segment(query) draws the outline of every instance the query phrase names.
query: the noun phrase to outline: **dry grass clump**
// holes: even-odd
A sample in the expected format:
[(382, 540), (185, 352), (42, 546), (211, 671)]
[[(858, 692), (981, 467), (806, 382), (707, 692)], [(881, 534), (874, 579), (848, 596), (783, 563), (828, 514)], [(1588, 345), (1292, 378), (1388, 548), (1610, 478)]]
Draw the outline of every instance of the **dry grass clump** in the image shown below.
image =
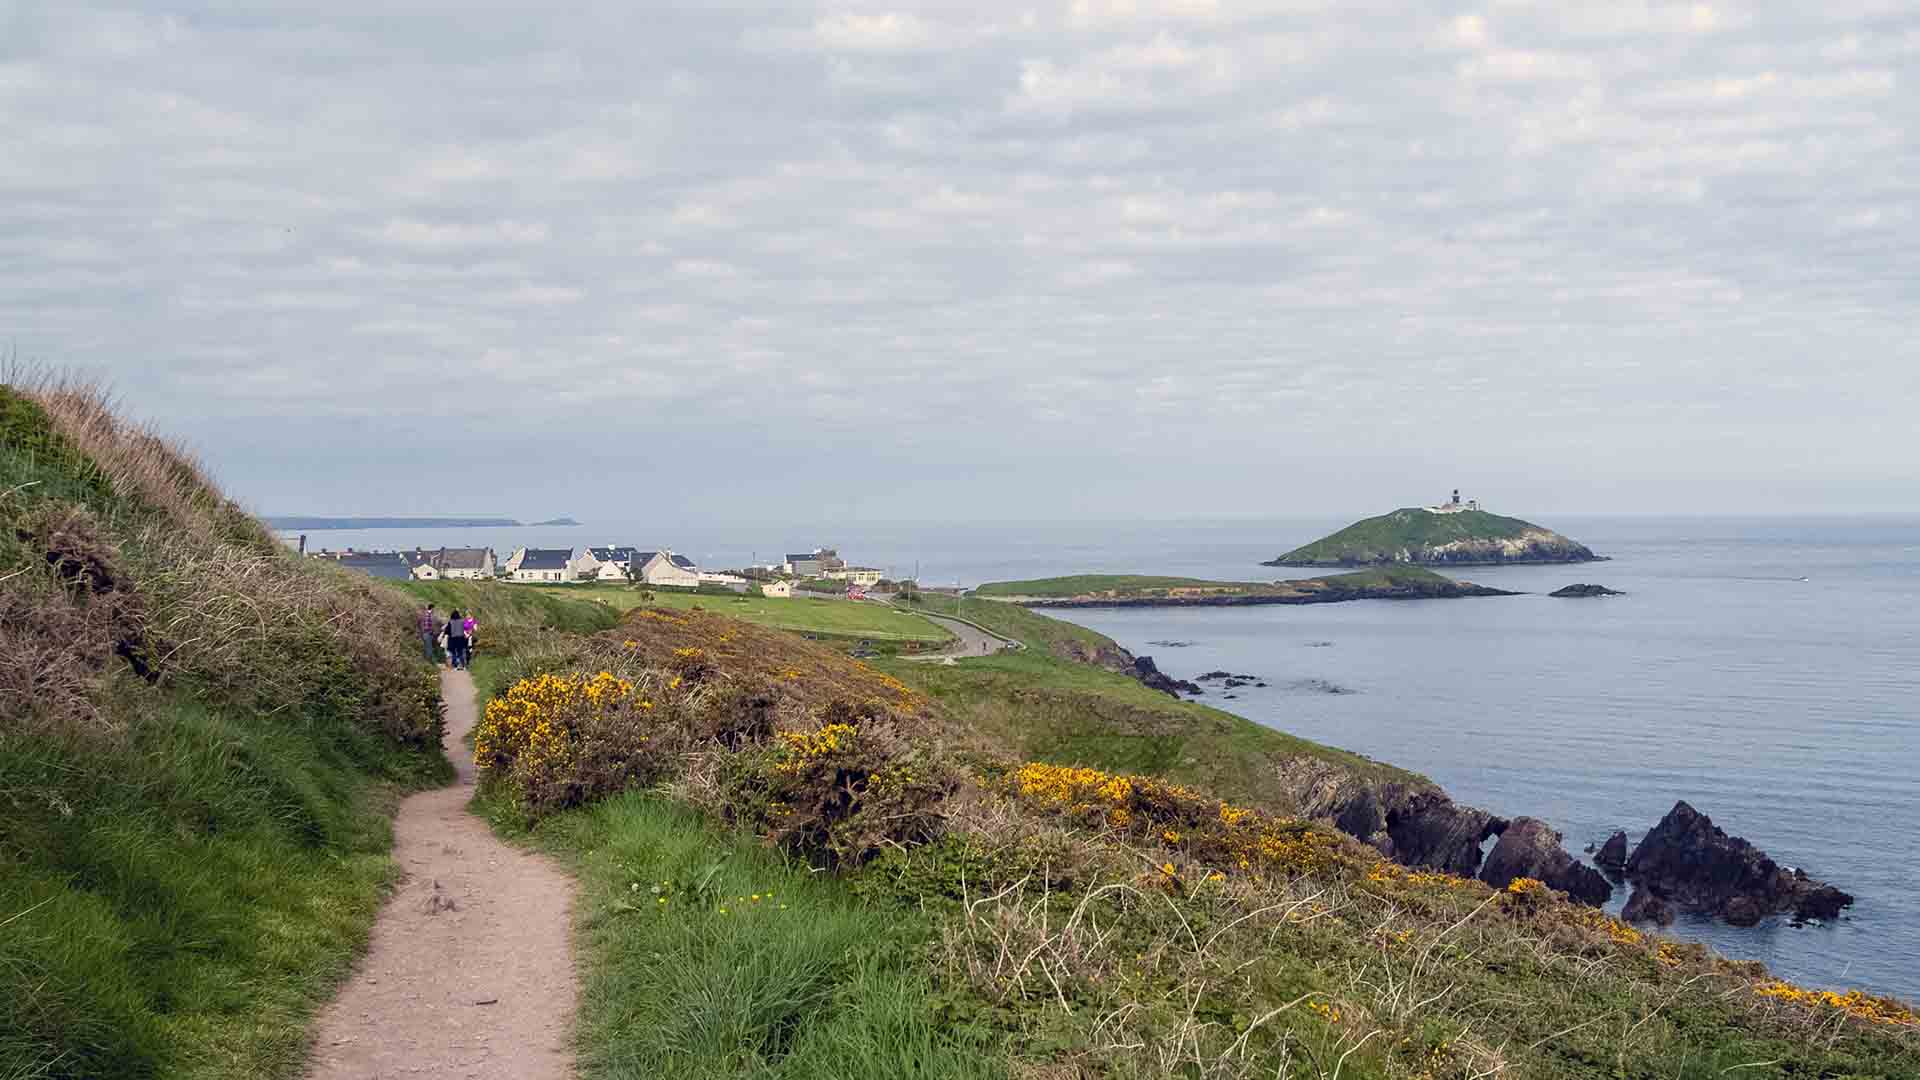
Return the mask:
[(0, 546), (0, 590), (5, 594), (0, 689), (8, 696), (0, 721), (43, 726), (62, 719), (77, 730), (103, 728), (103, 650), (147, 682), (170, 681), (262, 716), (291, 713), (350, 720), (409, 746), (435, 745), (440, 723), (437, 683), (425, 666), (410, 659), (409, 611), (391, 591), (294, 557), (256, 521), (220, 496), (196, 462), (155, 434), (115, 416), (112, 401), (93, 387), (47, 373), (11, 373), (0, 394), (0, 512), (7, 520)]

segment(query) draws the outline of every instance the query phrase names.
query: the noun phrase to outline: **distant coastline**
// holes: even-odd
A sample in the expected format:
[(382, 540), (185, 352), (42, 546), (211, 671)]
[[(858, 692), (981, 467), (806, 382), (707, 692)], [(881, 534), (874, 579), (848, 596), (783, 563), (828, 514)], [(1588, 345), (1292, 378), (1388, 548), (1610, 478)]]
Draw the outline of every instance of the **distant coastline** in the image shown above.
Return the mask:
[(580, 526), (580, 522), (570, 517), (563, 517), (529, 523), (506, 517), (340, 517), (290, 515), (286, 516), (267, 516), (262, 519), (272, 528), (278, 530), (349, 530), (439, 528), (556, 527)]

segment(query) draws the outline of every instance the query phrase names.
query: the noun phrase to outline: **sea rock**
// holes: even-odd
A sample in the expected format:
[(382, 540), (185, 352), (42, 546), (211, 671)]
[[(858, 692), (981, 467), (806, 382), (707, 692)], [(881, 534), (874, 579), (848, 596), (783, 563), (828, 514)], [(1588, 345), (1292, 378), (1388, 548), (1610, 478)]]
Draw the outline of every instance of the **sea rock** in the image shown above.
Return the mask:
[(1132, 674), (1147, 687), (1164, 692), (1176, 697), (1182, 692), (1197, 694), (1202, 692), (1200, 687), (1192, 682), (1171, 677), (1160, 671), (1151, 656), (1142, 655), (1134, 658)]
[(1618, 874), (1624, 869), (1629, 854), (1627, 833), (1623, 830), (1614, 832), (1600, 848), (1594, 859), (1595, 864), (1604, 870)]
[(1586, 904), (1599, 906), (1611, 896), (1612, 887), (1600, 873), (1571, 857), (1561, 845), (1562, 836), (1541, 820), (1523, 816), (1511, 821), (1488, 856), (1479, 874), (1480, 880), (1496, 889), (1503, 889), (1516, 878), (1534, 878)]
[(1752, 925), (1770, 914), (1792, 913), (1795, 921), (1835, 918), (1855, 898), (1798, 870), (1785, 869), (1744, 839), (1728, 835), (1685, 801), (1680, 801), (1641, 841), (1623, 869), (1637, 887), (1684, 910), (1720, 917), (1733, 925)]
[(1626, 595), (1622, 592), (1597, 584), (1580, 583), (1566, 586), (1549, 593), (1550, 597), (1569, 598), (1596, 597)]
[(1635, 887), (1622, 911), (1622, 919), (1631, 922), (1651, 922), (1660, 926), (1670, 925), (1675, 921), (1676, 911), (1673, 904), (1643, 887)]
[(1281, 762), (1276, 773), (1299, 815), (1325, 822), (1375, 848), (1384, 856), (1403, 865), (1442, 870), (1465, 877), (1473, 877), (1480, 865), (1482, 842), (1506, 829), (1508, 822), (1476, 808), (1455, 804), (1439, 786), (1419, 779), (1378, 779), (1363, 777), (1322, 759), (1300, 756)]

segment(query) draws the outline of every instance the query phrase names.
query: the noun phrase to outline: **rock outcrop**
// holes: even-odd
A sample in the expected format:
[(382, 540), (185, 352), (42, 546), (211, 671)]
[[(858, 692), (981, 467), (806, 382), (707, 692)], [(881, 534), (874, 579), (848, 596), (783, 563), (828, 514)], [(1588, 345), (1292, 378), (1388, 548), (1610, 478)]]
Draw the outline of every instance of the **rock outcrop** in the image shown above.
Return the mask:
[(1854, 898), (1836, 888), (1808, 877), (1803, 871), (1784, 868), (1742, 838), (1730, 836), (1683, 800), (1679, 802), (1642, 840), (1624, 866), (1625, 875), (1636, 884), (1636, 894), (1643, 891), (1682, 910), (1719, 917), (1734, 925), (1752, 925), (1769, 915), (1791, 913), (1795, 921), (1835, 918)]
[(1620, 830), (1611, 835), (1595, 856), (1594, 861), (1601, 869), (1619, 875), (1624, 869), (1629, 855), (1628, 838), (1624, 830)]
[(1368, 779), (1320, 759), (1298, 757), (1281, 764), (1281, 779), (1296, 801), (1295, 813), (1328, 823), (1380, 851), (1382, 855), (1404, 865), (1442, 870), (1467, 877), (1473, 877), (1481, 864), (1481, 843), (1505, 829), (1508, 822), (1480, 809), (1455, 804), (1441, 788), (1415, 777), (1404, 780)]
[(1523, 815), (1512, 820), (1503, 832), (1479, 873), (1480, 880), (1496, 889), (1503, 889), (1516, 878), (1534, 878), (1582, 902), (1596, 906), (1603, 904), (1611, 896), (1612, 886), (1599, 872), (1571, 857), (1561, 845), (1562, 836), (1545, 823)]
[(1577, 598), (1625, 595), (1624, 593), (1598, 584), (1581, 583), (1565, 586), (1548, 594), (1550, 597), (1563, 598)]
[(1191, 694), (1199, 694), (1203, 692), (1201, 687), (1195, 683), (1174, 678), (1160, 671), (1151, 656), (1142, 655), (1134, 658), (1131, 674), (1147, 687), (1178, 697), (1183, 692)]
[(1676, 910), (1672, 903), (1654, 894), (1644, 887), (1635, 887), (1622, 911), (1622, 919), (1631, 922), (1650, 922), (1660, 926), (1671, 925), (1676, 919)]

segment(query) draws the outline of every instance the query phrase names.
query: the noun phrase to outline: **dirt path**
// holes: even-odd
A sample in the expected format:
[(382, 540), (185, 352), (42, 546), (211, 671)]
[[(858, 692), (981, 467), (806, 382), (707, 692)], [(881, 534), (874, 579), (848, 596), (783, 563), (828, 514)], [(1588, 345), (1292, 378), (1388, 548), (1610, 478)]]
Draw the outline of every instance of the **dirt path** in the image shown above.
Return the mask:
[(319, 1018), (309, 1076), (315, 1080), (371, 1080), (390, 1077), (509, 1078), (566, 1078), (573, 1073), (569, 1038), (577, 991), (570, 946), (571, 880), (544, 857), (503, 844), (466, 806), (473, 793), (473, 765), (462, 739), (476, 721), (475, 689), (467, 672), (442, 671), (442, 693), (448, 705), (447, 749), (460, 774), (453, 786), (411, 796), (402, 803), (395, 822), (395, 856), (404, 878), (376, 921), (368, 954), (347, 986)]

